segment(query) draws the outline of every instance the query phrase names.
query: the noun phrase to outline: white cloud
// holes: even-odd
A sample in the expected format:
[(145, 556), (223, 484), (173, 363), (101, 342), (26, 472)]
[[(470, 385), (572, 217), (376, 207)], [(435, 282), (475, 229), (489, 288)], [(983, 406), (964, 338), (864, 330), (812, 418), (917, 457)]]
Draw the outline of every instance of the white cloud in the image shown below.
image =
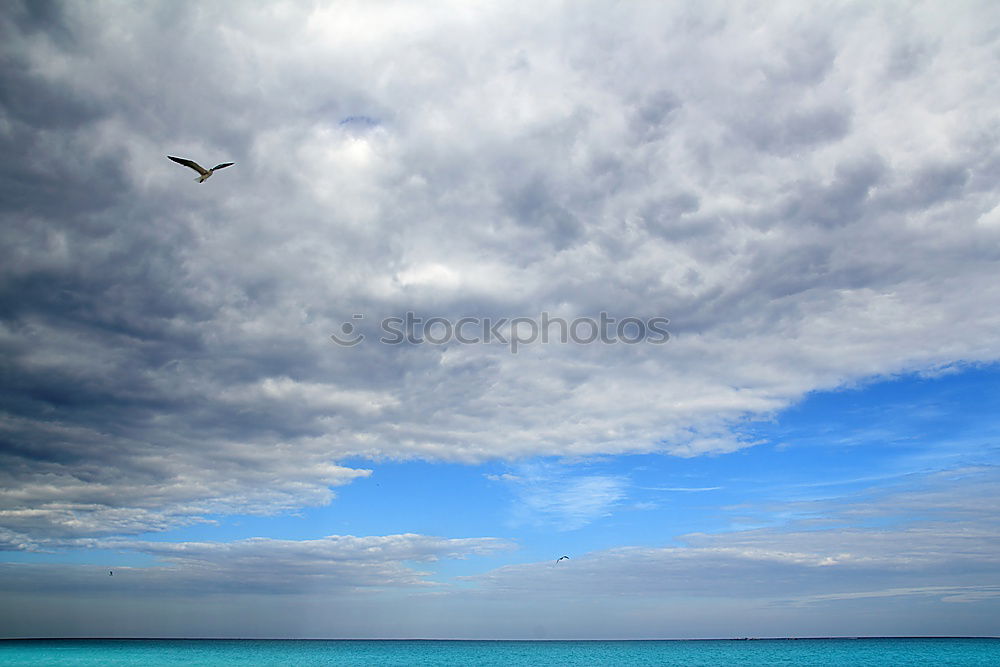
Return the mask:
[[(90, 540), (89, 547), (139, 552), (154, 557), (162, 564), (140, 567), (112, 566), (116, 593), (128, 595), (139, 593), (180, 596), (231, 593), (250, 595), (263, 593), (286, 594), (332, 590), (385, 589), (440, 586), (427, 579), (430, 572), (414, 569), (412, 564), (490, 554), (511, 548), (511, 543), (495, 538), (448, 539), (412, 534), (380, 536), (335, 535), (313, 540), (282, 540), (255, 538), (226, 543), (214, 542), (156, 542), (109, 540)], [(71, 590), (108, 592), (107, 567), (9, 563), (0, 567), (0, 586), (19, 591), (29, 581), (29, 590), (41, 593)], [(83, 540), (77, 546), (89, 544)]]
[[(331, 487), (367, 473), (335, 465), (348, 457), (474, 461), (648, 451), (695, 457), (754, 445), (739, 435), (740, 419), (771, 414), (811, 392), (876, 376), (1000, 358), (997, 201), (996, 78), (991, 71), (999, 16), (989, 3), (958, 8), (870, 6), (601, 5), (580, 11), (558, 4), (485, 8), (352, 4), (318, 8), (273, 2), (233, 11), (222, 6), (62, 7), (62, 24), (35, 25), (24, 11), (5, 16), (4, 153), (33, 157), (3, 175), (2, 342), (6, 366), (3, 521), (20, 545), (30, 538), (159, 528), (238, 506), (264, 511), (329, 502)], [(669, 316), (672, 339), (666, 346), (534, 345), (513, 356), (500, 346), (333, 346), (328, 335), (360, 312), (371, 335), (378, 319), (410, 310), (426, 317), (568, 315)], [(594, 476), (551, 498), (525, 497), (534, 515), (591, 521), (620, 499), (618, 481)], [(235, 160), (238, 165), (196, 188), (166, 153)], [(377, 118), (361, 132), (349, 118)]]
[(552, 596), (572, 600), (583, 591), (593, 597), (664, 598), (668, 600), (735, 598), (777, 608), (793, 608), (854, 599), (919, 596), (938, 601), (988, 602), (995, 598), (993, 582), (1000, 567), (995, 512), (997, 471), (990, 467), (916, 476), (892, 493), (871, 491), (859, 496), (804, 503), (786, 503), (769, 509), (777, 516), (805, 516), (801, 519), (786, 519), (767, 528), (680, 536), (681, 546), (657, 547), (621, 547), (573, 557), (571, 567), (554, 569), (544, 562), (510, 565), (470, 578), (490, 593), (517, 596)]
[(509, 483), (514, 495), (511, 521), (516, 524), (550, 526), (558, 530), (575, 530), (610, 514), (626, 497), (627, 481), (623, 476), (602, 474), (582, 474), (569, 467), (543, 463), (531, 463), (518, 465), (515, 474), (505, 474), (491, 479)]
[[(890, 494), (876, 489), (859, 495), (769, 508), (782, 516), (810, 516), (764, 529), (685, 535), (676, 547), (630, 546), (573, 555), (569, 561), (510, 564), (484, 573), (439, 583), (431, 574), (436, 561), (499, 554), (513, 545), (497, 538), (446, 539), (422, 535), (334, 536), (312, 540), (249, 539), (230, 543), (89, 539), (75, 545), (104, 548), (101, 559), (112, 562), (136, 551), (156, 558), (154, 565), (115, 568), (111, 578), (105, 566), (9, 562), (0, 567), (0, 588), (11, 603), (0, 611), (11, 633), (45, 618), (46, 627), (88, 629), (115, 623), (138, 636), (155, 628), (183, 627), (197, 635), (232, 635), (238, 627), (260, 636), (585, 637), (643, 637), (891, 635), (901, 633), (995, 635), (998, 586), (997, 469), (982, 467), (912, 477)], [(93, 613), (62, 618), (63, 604), (75, 610), (84, 599)], [(163, 618), (164, 609), (183, 609), (187, 625)], [(107, 604), (124, 596), (131, 604), (117, 610)], [(217, 618), (236, 618), (243, 625), (220, 624)], [(125, 613), (145, 619), (143, 623), (124, 622)]]

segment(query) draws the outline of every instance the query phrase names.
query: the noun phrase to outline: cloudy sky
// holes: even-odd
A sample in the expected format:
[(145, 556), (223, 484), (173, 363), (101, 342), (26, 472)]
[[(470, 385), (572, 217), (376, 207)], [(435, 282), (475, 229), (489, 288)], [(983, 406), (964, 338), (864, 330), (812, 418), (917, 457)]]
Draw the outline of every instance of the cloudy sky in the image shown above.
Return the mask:
[[(1000, 11), (995, 3), (327, 2), (36, 2), (0, 7), (0, 392), (0, 627), (5, 636), (149, 636), (607, 638), (1000, 633), (1000, 86)], [(237, 164), (201, 183), (166, 155)], [(577, 340), (530, 338), (544, 318), (572, 323)], [(588, 344), (589, 324), (603, 317), (626, 325)], [(388, 318), (412, 319), (403, 341), (386, 335)]]

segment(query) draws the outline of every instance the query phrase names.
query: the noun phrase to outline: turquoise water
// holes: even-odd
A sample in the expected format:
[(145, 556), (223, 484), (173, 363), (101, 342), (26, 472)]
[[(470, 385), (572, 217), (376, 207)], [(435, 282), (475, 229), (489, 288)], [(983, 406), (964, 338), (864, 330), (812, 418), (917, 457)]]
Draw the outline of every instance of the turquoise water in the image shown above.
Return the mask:
[(94, 665), (111, 666), (134, 665), (295, 665), (380, 666), (453, 665), (460, 666), (517, 665), (681, 665), (692, 667), (793, 665), (798, 667), (888, 665), (899, 667), (914, 665), (995, 667), (1000, 664), (1000, 639), (825, 639), (821, 640), (763, 640), (651, 641), (475, 641), (347, 640), (0, 640), (0, 665)]

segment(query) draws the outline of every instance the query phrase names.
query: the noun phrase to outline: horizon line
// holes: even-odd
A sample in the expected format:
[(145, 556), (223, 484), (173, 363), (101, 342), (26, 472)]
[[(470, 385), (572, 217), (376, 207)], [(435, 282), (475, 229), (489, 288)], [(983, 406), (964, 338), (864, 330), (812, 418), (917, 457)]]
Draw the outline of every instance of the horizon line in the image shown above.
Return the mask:
[(978, 635), (839, 635), (835, 636), (763, 636), (672, 638), (530, 638), (507, 639), (491, 638), (431, 638), (421, 637), (399, 638), (373, 638), (369, 637), (351, 638), (335, 638), (310, 637), (304, 638), (282, 637), (183, 637), (179, 636), (159, 637), (14, 637), (0, 638), (0, 642), (13, 641), (393, 641), (458, 642), (605, 642), (626, 641), (630, 642), (681, 641), (789, 641), (856, 640), (917, 639), (979, 639), (1000, 640), (1000, 636)]

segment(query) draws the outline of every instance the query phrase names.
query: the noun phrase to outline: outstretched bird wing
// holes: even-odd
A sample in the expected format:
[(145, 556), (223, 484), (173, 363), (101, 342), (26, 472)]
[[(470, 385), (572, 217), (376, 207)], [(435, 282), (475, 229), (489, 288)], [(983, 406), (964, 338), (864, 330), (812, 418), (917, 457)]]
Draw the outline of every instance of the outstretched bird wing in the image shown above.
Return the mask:
[(177, 163), (190, 168), (196, 171), (203, 176), (209, 173), (209, 172), (192, 160), (188, 159), (171, 156), (166, 156), (171, 160)]
[(236, 164), (233, 162), (226, 162), (228, 163), (223, 163), (215, 166), (212, 170), (213, 171), (221, 169)]

